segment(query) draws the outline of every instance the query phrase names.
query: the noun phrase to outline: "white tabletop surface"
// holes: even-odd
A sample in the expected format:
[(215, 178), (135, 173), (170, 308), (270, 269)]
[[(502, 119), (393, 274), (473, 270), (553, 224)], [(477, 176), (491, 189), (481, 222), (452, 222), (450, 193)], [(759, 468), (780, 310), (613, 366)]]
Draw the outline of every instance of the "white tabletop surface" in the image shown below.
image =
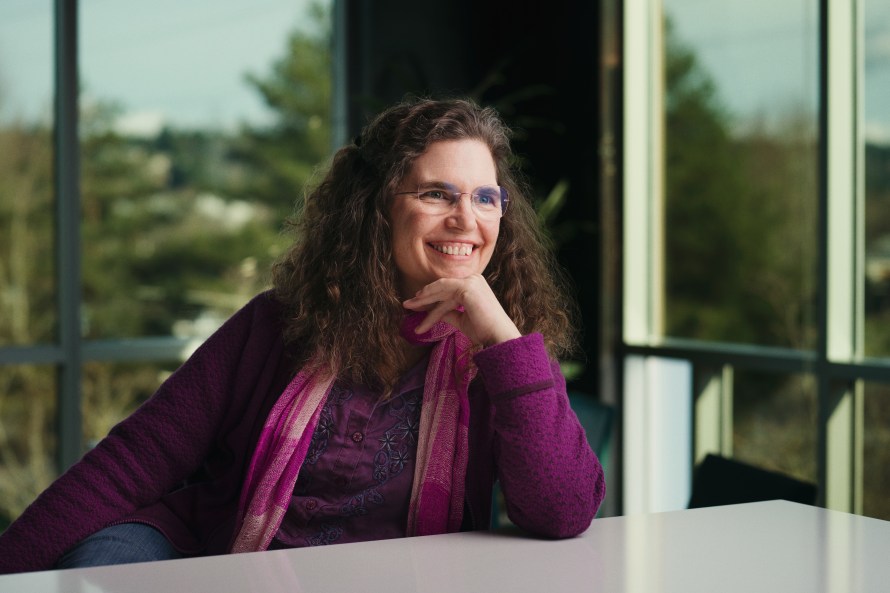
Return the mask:
[(295, 593), (338, 592), (435, 593), (490, 592), (519, 593), (607, 592), (712, 593), (853, 593), (890, 592), (890, 522), (872, 519), (781, 501), (596, 520), (584, 535), (570, 540), (546, 541), (515, 534), (477, 532), (300, 549), (85, 569), (0, 576), (0, 592), (34, 593), (151, 592), (216, 593), (232, 592)]

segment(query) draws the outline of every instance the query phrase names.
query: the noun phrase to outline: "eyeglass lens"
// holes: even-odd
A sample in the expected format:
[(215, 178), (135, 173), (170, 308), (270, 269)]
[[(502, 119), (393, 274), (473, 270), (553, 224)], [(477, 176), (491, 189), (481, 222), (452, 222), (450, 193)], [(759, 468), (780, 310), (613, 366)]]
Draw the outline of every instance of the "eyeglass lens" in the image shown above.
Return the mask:
[[(469, 193), (472, 207), (479, 215), (489, 217), (500, 217), (505, 209), (506, 203), (506, 191), (498, 186), (482, 186)], [(426, 188), (422, 187), (418, 189), (417, 196), (420, 201), (432, 210), (444, 213), (455, 207), (466, 193), (442, 188)]]

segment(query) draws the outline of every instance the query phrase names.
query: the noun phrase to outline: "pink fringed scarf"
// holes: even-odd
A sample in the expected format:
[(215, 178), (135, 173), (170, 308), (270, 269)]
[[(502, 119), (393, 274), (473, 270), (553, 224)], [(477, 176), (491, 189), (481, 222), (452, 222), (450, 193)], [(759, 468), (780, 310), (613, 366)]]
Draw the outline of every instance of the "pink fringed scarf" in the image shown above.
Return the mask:
[[(452, 326), (440, 321), (426, 333), (418, 335), (413, 332), (425, 316), (425, 312), (407, 316), (400, 334), (412, 344), (434, 343), (425, 379), (414, 480), (410, 500), (406, 533), (410, 536), (459, 531), (463, 514), (464, 484), (468, 456), (467, 445), (469, 412), (467, 388), (476, 369), (469, 364), (470, 340)], [(253, 455), (239, 504), (238, 517), (240, 529), (232, 546), (232, 552), (247, 552), (267, 549), (278, 530), (288, 507), (299, 472), (305, 458), (324, 403), (334, 381), (334, 375), (318, 365), (307, 365), (308, 370), (301, 370), (286, 388), (270, 412)]]

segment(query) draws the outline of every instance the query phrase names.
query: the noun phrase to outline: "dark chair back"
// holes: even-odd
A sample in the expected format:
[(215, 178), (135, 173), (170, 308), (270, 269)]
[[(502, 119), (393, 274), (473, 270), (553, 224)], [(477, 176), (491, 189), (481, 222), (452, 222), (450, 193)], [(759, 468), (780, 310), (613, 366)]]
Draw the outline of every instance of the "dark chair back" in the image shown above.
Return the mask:
[(777, 472), (767, 470), (734, 460), (710, 454), (697, 467), (694, 474), (692, 492), (689, 508), (696, 508), (780, 499), (812, 505), (816, 504), (817, 488), (815, 484), (799, 480)]
[(584, 430), (589, 444), (597, 455), (605, 472), (609, 462), (611, 437), (615, 412), (614, 407), (599, 401), (591, 395), (586, 393), (570, 391), (568, 394), (571, 406)]

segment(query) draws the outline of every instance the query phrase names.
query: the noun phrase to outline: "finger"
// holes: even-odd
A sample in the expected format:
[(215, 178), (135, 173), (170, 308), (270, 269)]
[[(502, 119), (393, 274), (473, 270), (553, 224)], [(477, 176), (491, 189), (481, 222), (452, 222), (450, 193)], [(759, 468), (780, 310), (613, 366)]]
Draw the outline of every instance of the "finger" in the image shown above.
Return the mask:
[(455, 306), (453, 302), (441, 302), (428, 311), (427, 315), (421, 323), (415, 328), (415, 333), (424, 333), (428, 331), (438, 322), (442, 320), (450, 312), (454, 312)]
[(452, 310), (448, 311), (441, 317), (440, 321), (448, 324), (456, 328), (460, 331), (465, 331), (463, 323), (466, 318), (466, 314), (453, 308)]
[(406, 308), (417, 310), (427, 306), (446, 301), (460, 301), (456, 297), (460, 294), (460, 290), (453, 286), (444, 285), (434, 286), (431, 284), (418, 291), (417, 295), (402, 302)]
[(463, 281), (460, 279), (444, 278), (440, 278), (419, 289), (412, 298), (421, 298), (454, 290), (454, 287), (460, 285)]
[(403, 307), (410, 310), (415, 311), (427, 311), (433, 308), (439, 301), (435, 301), (431, 303), (421, 303), (417, 302), (412, 299), (409, 299), (402, 302)]

